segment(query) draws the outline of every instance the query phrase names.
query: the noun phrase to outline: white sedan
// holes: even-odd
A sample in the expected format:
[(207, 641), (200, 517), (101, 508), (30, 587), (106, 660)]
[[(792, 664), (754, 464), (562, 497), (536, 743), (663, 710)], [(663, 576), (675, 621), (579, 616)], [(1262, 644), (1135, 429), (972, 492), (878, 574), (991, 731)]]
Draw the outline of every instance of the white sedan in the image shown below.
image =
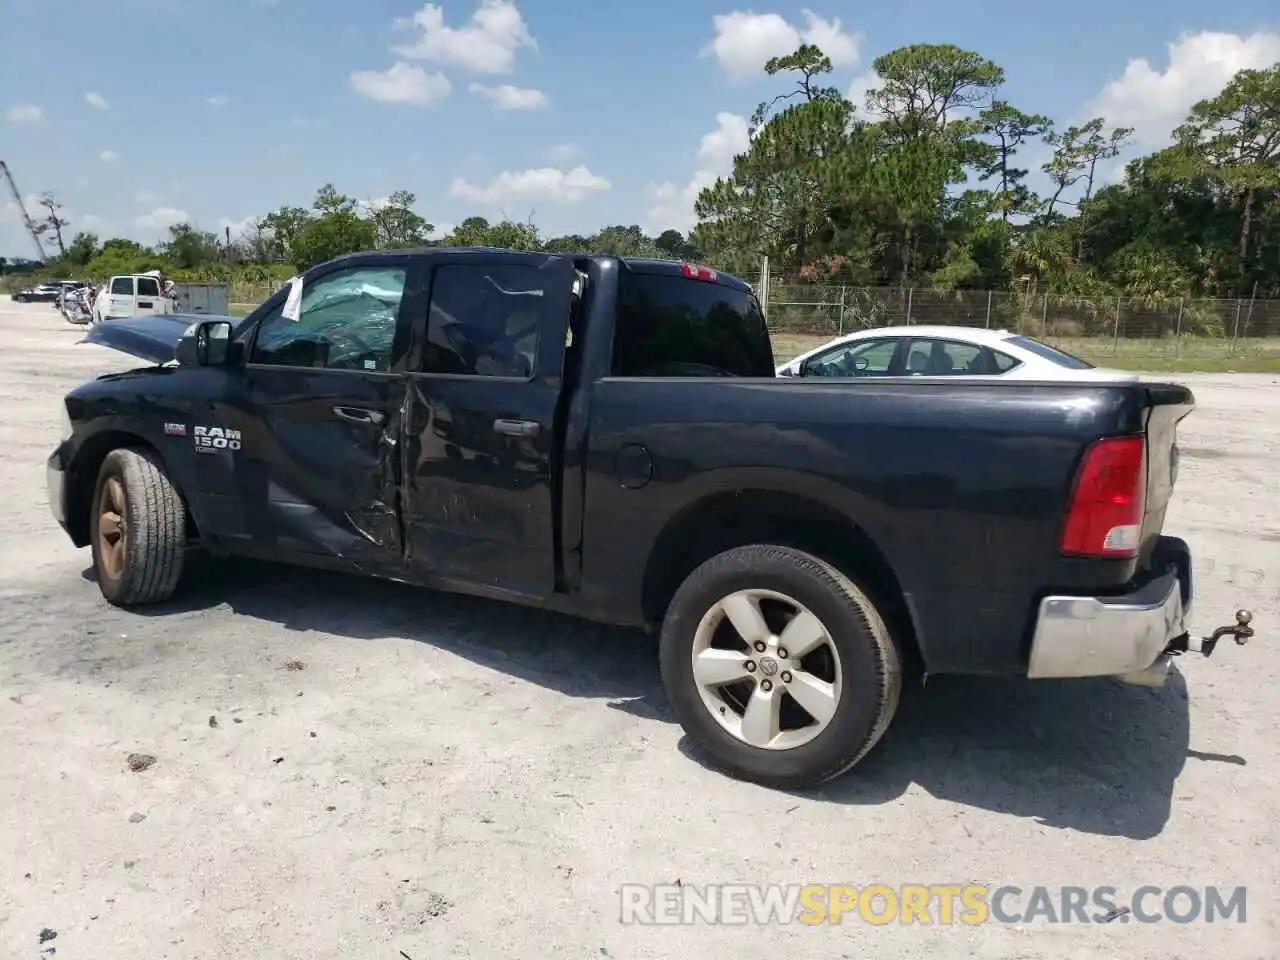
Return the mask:
[(1138, 381), (1140, 376), (1130, 372), (1096, 367), (1082, 359), (1024, 335), (982, 328), (941, 326), (899, 326), (868, 329), (849, 334), (809, 351), (776, 369), (779, 377), (883, 378), (952, 376), (1041, 381), (1074, 380)]

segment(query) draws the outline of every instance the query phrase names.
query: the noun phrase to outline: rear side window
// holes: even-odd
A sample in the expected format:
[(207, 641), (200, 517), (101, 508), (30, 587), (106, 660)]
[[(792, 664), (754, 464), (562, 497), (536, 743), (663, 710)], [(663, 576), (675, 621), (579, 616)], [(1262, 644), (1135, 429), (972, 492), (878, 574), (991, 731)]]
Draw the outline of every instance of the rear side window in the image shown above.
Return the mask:
[(1004, 373), (1019, 365), (1019, 361), (1005, 353), (999, 351), (991, 350), (992, 361), (997, 372)]
[(432, 282), (427, 338), (423, 353), (423, 372), (527, 379), (533, 375), (542, 326), (546, 295), (544, 274), (532, 266), (508, 264), (446, 265), (436, 269)]
[(146, 277), (141, 277), (137, 279), (137, 295), (141, 297), (159, 297), (160, 294), (158, 281), (154, 278)]
[(111, 295), (120, 296), (132, 296), (134, 292), (133, 277), (118, 277), (113, 279), (111, 286)]
[(1005, 341), (1011, 343), (1059, 366), (1070, 369), (1094, 369), (1093, 365), (1078, 357), (1055, 348), (1029, 337), (1018, 335), (1007, 337)]
[(722, 284), (669, 275), (639, 273), (623, 268), (620, 278), (619, 304), (615, 327), (612, 375), (620, 377), (774, 377), (774, 368), (771, 344), (763, 315), (753, 294)]

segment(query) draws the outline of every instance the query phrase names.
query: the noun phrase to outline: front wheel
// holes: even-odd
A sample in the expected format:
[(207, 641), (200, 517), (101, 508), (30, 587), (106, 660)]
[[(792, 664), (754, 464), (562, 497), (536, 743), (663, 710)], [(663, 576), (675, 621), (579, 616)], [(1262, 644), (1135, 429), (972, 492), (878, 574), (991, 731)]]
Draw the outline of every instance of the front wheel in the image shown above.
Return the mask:
[(178, 586), (184, 563), (186, 522), (184, 502), (156, 456), (149, 451), (123, 448), (109, 452), (102, 465), (95, 490), (91, 518), (93, 564), (101, 592), (111, 604), (124, 607), (158, 602), (170, 598)]
[(662, 628), (660, 654), (663, 683), (680, 724), (697, 748), (716, 766), (737, 777), (780, 789), (798, 789), (820, 785), (853, 767), (880, 740), (895, 713), (901, 689), (901, 660), (884, 620), (867, 594), (845, 574), (816, 556), (788, 547), (758, 544), (731, 549), (701, 564), (681, 586), (671, 603)]

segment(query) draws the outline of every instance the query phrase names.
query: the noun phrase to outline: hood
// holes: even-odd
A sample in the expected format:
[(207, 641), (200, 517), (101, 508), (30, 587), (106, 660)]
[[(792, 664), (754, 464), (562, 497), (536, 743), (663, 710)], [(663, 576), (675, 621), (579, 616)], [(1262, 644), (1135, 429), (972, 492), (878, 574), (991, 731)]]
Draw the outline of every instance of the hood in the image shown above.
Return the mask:
[(203, 314), (184, 315), (177, 314), (111, 319), (92, 326), (82, 342), (97, 344), (157, 364), (163, 364), (173, 361), (177, 344), (193, 323), (209, 320), (225, 320), (235, 325), (236, 318)]

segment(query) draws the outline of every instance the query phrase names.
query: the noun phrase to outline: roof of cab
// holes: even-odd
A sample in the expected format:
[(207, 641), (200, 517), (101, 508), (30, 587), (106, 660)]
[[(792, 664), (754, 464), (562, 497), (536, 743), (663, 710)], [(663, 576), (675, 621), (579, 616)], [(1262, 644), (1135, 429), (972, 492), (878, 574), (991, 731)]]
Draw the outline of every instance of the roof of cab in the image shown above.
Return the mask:
[[(470, 246), (466, 247), (425, 247), (383, 251), (363, 251), (341, 255), (330, 262), (371, 258), (437, 256), (443, 255), (508, 253), (539, 254), (549, 257), (587, 258), (594, 259), (615, 259), (637, 273), (683, 276), (682, 268), (686, 261), (626, 256), (618, 257), (609, 254), (586, 252), (559, 252), (524, 251), (515, 249), (489, 246)], [(739, 277), (716, 270), (717, 282), (732, 288), (748, 291), (752, 288)]]

